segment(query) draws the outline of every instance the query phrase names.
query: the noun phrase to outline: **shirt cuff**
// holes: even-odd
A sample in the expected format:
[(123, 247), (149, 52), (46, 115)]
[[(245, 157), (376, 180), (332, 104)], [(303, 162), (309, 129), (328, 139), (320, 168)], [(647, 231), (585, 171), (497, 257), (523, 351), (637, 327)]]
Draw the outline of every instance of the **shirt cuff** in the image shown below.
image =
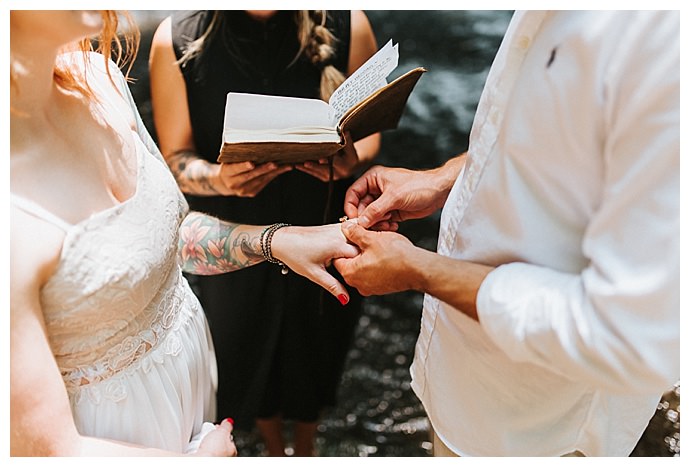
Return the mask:
[(509, 263), (498, 267), (488, 274), (479, 288), (476, 304), (478, 316), (482, 327), (493, 342), (515, 361), (527, 361), (534, 363), (542, 358), (543, 347), (530, 341), (538, 335), (553, 344), (553, 337), (561, 333), (560, 326), (568, 326), (567, 320), (555, 319), (552, 313), (554, 309), (562, 309), (564, 304), (563, 292), (569, 290), (573, 285), (574, 277), (570, 274), (560, 273), (544, 267), (522, 263)]

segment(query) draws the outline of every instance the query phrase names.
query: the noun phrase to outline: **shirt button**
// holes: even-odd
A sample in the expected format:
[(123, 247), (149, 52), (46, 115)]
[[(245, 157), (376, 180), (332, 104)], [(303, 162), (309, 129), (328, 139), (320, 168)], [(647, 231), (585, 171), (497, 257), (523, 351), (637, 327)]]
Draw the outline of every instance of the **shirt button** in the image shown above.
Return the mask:
[(518, 46), (523, 49), (527, 49), (529, 47), (530, 43), (530, 38), (526, 36), (521, 36), (518, 41)]

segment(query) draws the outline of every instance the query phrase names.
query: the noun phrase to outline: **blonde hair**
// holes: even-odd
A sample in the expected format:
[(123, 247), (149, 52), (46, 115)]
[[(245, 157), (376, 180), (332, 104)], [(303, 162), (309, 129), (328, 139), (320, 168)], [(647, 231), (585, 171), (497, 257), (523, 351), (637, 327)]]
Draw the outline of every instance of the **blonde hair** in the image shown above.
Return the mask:
[[(337, 39), (326, 26), (327, 10), (301, 10), (295, 12), (294, 18), (297, 26), (297, 37), (299, 44), (299, 50), (289, 66), (293, 64), (303, 55), (313, 64), (321, 69), (320, 96), (322, 100), (328, 100), (333, 92), (346, 78), (332, 63), (335, 53), (335, 44)], [(191, 59), (202, 54), (206, 43), (222, 28), (223, 18), (221, 11), (214, 11), (208, 26), (201, 36), (188, 44), (177, 63), (183, 66)]]
[[(81, 51), (85, 56), (84, 64), (88, 64), (86, 53), (93, 51), (101, 53), (104, 57), (107, 72), (110, 79), (115, 85), (107, 63), (110, 58), (120, 67), (127, 67), (124, 73), (127, 78), (137, 53), (140, 39), (140, 32), (130, 14), (126, 12), (120, 12), (113, 10), (102, 10), (103, 26), (100, 32), (96, 38), (85, 38), (70, 47), (71, 50)], [(85, 72), (80, 74), (72, 69), (56, 64), (53, 71), (53, 78), (57, 85), (66, 90), (74, 91), (88, 98), (95, 98), (95, 94), (88, 84), (85, 79)], [(19, 91), (11, 60), (10, 73), (10, 85)], [(120, 24), (120, 16), (126, 21), (127, 27), (118, 35)]]
[(326, 26), (327, 10), (302, 10), (297, 13), (298, 37), (300, 44), (300, 50), (298, 54), (304, 53), (312, 63), (321, 69), (320, 95), (322, 99), (327, 101), (335, 90), (345, 79), (344, 75), (331, 63), (335, 53), (335, 46), (336, 39)]

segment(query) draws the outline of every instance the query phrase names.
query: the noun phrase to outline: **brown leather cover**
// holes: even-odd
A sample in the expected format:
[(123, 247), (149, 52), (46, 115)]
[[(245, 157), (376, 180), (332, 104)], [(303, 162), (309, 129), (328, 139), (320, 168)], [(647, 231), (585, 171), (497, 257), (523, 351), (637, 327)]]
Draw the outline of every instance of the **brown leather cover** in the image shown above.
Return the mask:
[(340, 150), (344, 145), (331, 142), (320, 143), (316, 142), (249, 142), (225, 143), (218, 158), (218, 162), (227, 163), (233, 163), (247, 161), (252, 161), (257, 163), (274, 162), (282, 164), (300, 163), (309, 160), (316, 160), (330, 156)]
[(402, 115), (408, 98), (420, 77), (426, 70), (422, 68), (415, 68), (380, 89), (352, 108), (341, 118), (339, 132), (349, 131), (353, 142), (375, 133), (396, 128)]
[[(420, 67), (411, 70), (380, 89), (352, 108), (341, 118), (338, 130), (340, 134), (349, 131), (353, 142), (377, 132), (396, 128), (401, 117), (410, 94), (421, 76), (426, 70)], [(278, 142), (272, 141), (227, 143), (223, 144), (217, 162), (230, 163), (249, 161), (260, 163), (272, 161), (283, 164), (298, 163), (325, 158), (335, 153), (343, 147), (341, 137), (341, 144), (330, 142)]]

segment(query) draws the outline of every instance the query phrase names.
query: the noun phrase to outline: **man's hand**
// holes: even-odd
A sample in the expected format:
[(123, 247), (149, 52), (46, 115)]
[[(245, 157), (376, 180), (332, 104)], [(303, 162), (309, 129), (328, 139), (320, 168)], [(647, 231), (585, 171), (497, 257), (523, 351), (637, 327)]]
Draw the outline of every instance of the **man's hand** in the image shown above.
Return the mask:
[(405, 236), (392, 232), (368, 231), (351, 219), (342, 224), (342, 231), (348, 241), (358, 247), (361, 253), (351, 258), (344, 258), (336, 259), (332, 262), (348, 284), (356, 288), (363, 296), (374, 295), (380, 295), (418, 288), (416, 275), (409, 265), (414, 263), (413, 259), (418, 253), (420, 249), (414, 246)]
[(360, 226), (376, 230), (396, 230), (400, 221), (426, 217), (442, 207), (459, 172), (462, 165), (456, 162), (434, 170), (424, 171), (414, 171), (406, 169), (374, 166), (362, 175), (348, 190), (345, 198), (344, 211), (349, 218), (358, 218)]
[(452, 306), (474, 320), (479, 320), (476, 307), (476, 298), (480, 286), (493, 267), (447, 257), (415, 246), (405, 237), (393, 232), (369, 231), (358, 225), (354, 219), (343, 223), (341, 227), (343, 233), (349, 242), (358, 247), (361, 253), (351, 258), (334, 259), (333, 264), (348, 284), (356, 288), (363, 295), (379, 295), (410, 290), (429, 294)]

